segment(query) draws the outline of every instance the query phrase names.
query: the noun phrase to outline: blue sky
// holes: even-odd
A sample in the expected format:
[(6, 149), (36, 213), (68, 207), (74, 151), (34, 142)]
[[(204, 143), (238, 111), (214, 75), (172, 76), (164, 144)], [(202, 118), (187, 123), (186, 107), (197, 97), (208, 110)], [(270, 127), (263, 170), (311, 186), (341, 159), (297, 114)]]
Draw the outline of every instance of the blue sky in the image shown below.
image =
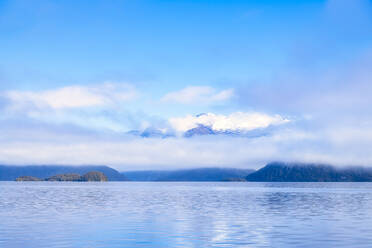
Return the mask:
[[(255, 167), (274, 159), (345, 164), (372, 164), (371, 151), (365, 148), (372, 144), (370, 111), (372, 48), (372, 4), (369, 0), (247, 1), (0, 1), (0, 122), (3, 132), (0, 146), (8, 147), (0, 155), (0, 162), (11, 164), (32, 164), (49, 163), (82, 164), (102, 163), (122, 168), (144, 168), (206, 166)], [(256, 139), (219, 137), (182, 138), (182, 132), (199, 124), (205, 124), (221, 130), (259, 131), (266, 132), (270, 128), (270, 135)], [(126, 136), (126, 131), (142, 130), (148, 127), (177, 133), (176, 137), (167, 139), (147, 139)], [(194, 116), (201, 113), (210, 113), (200, 119)], [(92, 153), (105, 154), (98, 157), (86, 155)], [(44, 151), (36, 155), (32, 148)], [(173, 148), (175, 155), (168, 155)]]

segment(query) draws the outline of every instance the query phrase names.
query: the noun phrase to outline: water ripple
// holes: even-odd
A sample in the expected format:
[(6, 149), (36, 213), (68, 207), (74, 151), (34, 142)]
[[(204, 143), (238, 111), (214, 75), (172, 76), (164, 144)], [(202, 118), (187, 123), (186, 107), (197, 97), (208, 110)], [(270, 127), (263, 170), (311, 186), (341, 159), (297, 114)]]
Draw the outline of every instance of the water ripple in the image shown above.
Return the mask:
[(372, 204), (372, 183), (136, 183), (132, 182), (114, 183), (104, 183), (0, 182), (0, 247), (192, 247), (369, 247), (372, 242), (372, 212), (369, 208)]

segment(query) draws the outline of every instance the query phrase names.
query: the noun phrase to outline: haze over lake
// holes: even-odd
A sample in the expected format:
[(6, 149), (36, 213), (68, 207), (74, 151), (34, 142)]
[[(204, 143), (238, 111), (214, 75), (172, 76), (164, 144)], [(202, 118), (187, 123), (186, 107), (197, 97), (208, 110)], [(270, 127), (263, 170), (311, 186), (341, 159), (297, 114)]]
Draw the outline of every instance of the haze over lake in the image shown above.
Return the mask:
[(370, 247), (372, 228), (372, 183), (209, 183), (123, 182), (95, 183), (7, 182), (0, 182), (0, 248), (25, 247), (159, 247), (341, 247)]

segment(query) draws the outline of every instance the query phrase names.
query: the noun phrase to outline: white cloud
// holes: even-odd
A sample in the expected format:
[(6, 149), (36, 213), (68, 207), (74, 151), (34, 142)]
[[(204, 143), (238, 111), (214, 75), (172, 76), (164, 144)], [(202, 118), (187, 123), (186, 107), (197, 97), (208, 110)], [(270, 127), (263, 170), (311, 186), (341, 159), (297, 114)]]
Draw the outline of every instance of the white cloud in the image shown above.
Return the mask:
[(186, 104), (209, 104), (217, 102), (226, 101), (234, 96), (234, 89), (228, 89), (219, 91), (214, 88), (207, 86), (189, 86), (179, 91), (167, 93), (161, 100), (167, 102), (172, 102)]
[(39, 91), (8, 91), (1, 94), (10, 101), (11, 108), (16, 109), (21, 109), (35, 107), (39, 109), (48, 108), (58, 110), (58, 109), (79, 108), (103, 106), (133, 99), (137, 94), (134, 88), (130, 85), (126, 84), (108, 83), (104, 83), (104, 84), (92, 86), (81, 86), (77, 85), (64, 87), (51, 90)]
[(262, 113), (252, 113), (236, 112), (229, 115), (221, 115), (210, 113), (200, 115), (196, 116), (189, 115), (185, 117), (175, 118), (170, 118), (169, 121), (170, 124), (176, 131), (183, 132), (196, 127), (199, 125), (203, 125), (208, 126), (217, 131), (235, 130), (248, 131), (260, 128), (265, 128), (271, 125), (278, 125), (283, 124), (289, 122), (289, 120), (284, 118), (279, 115), (269, 115)]

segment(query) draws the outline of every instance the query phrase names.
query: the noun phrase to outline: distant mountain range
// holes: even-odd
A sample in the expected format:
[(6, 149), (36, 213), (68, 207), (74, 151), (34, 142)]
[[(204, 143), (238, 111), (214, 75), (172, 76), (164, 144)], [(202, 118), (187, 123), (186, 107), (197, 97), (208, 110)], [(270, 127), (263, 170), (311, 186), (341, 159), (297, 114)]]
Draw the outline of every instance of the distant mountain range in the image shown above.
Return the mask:
[(315, 164), (291, 163), (274, 162), (268, 164), (264, 167), (253, 173), (249, 174), (246, 178), (247, 181), (270, 182), (372, 182), (372, 168), (354, 167), (334, 167), (329, 165)]
[(17, 177), (28, 176), (39, 178), (48, 178), (58, 174), (62, 174), (73, 173), (82, 175), (92, 171), (96, 171), (104, 173), (107, 177), (109, 181), (126, 181), (128, 180), (125, 176), (114, 169), (107, 166), (49, 166), (45, 165), (41, 166), (8, 166), (0, 165), (0, 181), (15, 181)]
[(266, 136), (270, 134), (270, 127), (266, 128), (252, 130), (248, 131), (240, 130), (215, 130), (212, 128), (208, 126), (202, 125), (198, 125), (197, 127), (190, 129), (185, 132), (183, 136), (187, 138), (194, 137), (192, 136), (213, 135), (219, 135), (233, 137), (239, 137), (254, 138), (259, 137)]
[(151, 171), (128, 171), (123, 173), (129, 180), (136, 181), (235, 181), (239, 181), (254, 171), (250, 169), (241, 169), (219, 168), (199, 168), (197, 169), (172, 170), (158, 171), (155, 170)]
[(205, 168), (172, 170), (163, 170), (129, 171), (120, 173), (116, 170), (106, 166), (0, 166), (0, 181), (13, 181), (20, 177), (34, 177), (44, 179), (60, 174), (68, 174), (72, 173), (82, 175), (92, 171), (96, 171), (104, 173), (107, 177), (109, 181), (198, 181), (242, 181), (265, 182), (372, 182), (372, 168), (356, 167), (335, 167), (330, 165), (316, 164), (294, 163), (273, 162), (256, 171), (249, 169), (219, 168)]

